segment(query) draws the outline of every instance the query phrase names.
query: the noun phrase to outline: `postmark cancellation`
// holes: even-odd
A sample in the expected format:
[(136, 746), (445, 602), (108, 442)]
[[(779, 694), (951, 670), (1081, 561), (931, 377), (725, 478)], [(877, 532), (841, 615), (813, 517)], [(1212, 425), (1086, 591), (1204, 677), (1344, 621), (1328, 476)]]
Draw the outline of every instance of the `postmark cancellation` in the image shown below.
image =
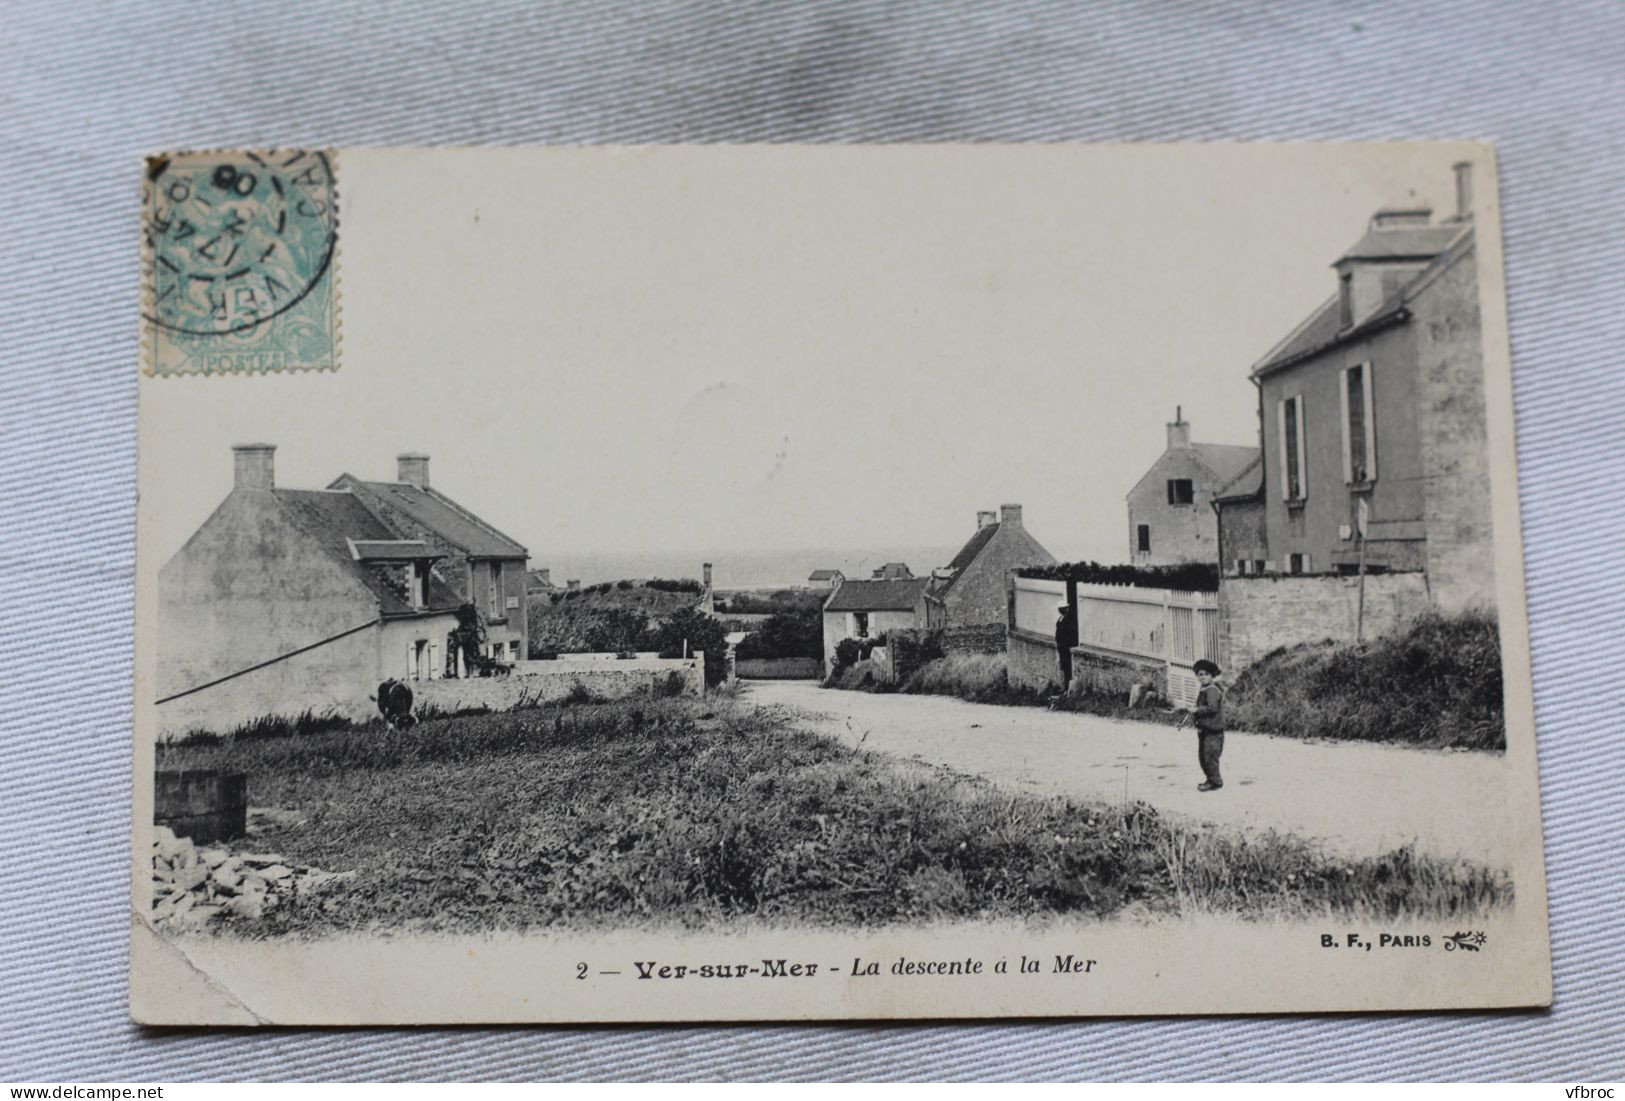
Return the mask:
[(215, 151), (156, 156), (147, 161), (143, 201), (143, 283), (142, 366), (151, 375), (215, 373), (229, 374), (334, 369), (338, 367), (337, 201), (332, 154), (320, 150)]

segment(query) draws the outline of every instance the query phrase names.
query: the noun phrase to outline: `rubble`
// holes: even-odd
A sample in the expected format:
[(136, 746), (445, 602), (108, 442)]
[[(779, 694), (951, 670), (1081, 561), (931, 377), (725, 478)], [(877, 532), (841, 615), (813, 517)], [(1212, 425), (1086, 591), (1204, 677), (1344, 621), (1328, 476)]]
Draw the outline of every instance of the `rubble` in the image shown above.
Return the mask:
[(294, 897), (306, 896), (354, 876), (354, 871), (337, 873), (291, 862), (280, 854), (234, 853), (219, 847), (197, 848), (189, 838), (177, 837), (169, 827), (155, 826), (152, 847), (152, 921), (160, 927), (172, 929), (201, 927), (222, 914), (252, 919)]

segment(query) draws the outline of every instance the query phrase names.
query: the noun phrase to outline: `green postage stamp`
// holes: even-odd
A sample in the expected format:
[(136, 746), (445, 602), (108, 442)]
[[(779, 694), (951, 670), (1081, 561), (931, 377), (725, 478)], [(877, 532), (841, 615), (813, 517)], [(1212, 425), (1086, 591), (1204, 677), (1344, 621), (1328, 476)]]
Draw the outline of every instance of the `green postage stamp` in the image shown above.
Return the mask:
[(147, 161), (143, 207), (144, 259), (142, 353), (144, 371), (154, 375), (272, 372), (338, 368), (337, 217), (333, 159), (326, 151), (291, 150), (217, 151), (158, 156)]

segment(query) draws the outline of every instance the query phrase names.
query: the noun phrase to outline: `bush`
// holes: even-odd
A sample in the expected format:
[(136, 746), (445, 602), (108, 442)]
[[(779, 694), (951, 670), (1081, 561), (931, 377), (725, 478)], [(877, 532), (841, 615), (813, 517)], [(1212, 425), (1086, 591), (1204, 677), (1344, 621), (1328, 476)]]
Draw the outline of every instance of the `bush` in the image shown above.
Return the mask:
[(817, 658), (822, 656), (823, 639), (820, 618), (816, 613), (778, 613), (764, 621), (736, 647), (736, 656), (742, 659)]
[(1216, 592), (1219, 584), (1219, 570), (1215, 563), (1195, 563), (1161, 566), (1105, 565), (1095, 562), (1076, 562), (1019, 568), (1016, 572), (1018, 576), (1039, 579), (1101, 584), (1127, 585), (1195, 592)]
[(908, 677), (900, 689), (905, 693), (949, 695), (972, 701), (1003, 701), (1011, 695), (1005, 655), (973, 654), (953, 654), (928, 662)]
[(708, 687), (719, 685), (725, 680), (727, 672), (727, 650), (726, 633), (720, 621), (693, 608), (683, 608), (669, 616), (654, 633), (653, 640), (662, 657), (679, 657), (683, 655), (685, 643), (688, 651), (704, 650), (705, 681)]
[(1498, 625), (1493, 613), (1470, 612), (1453, 616), (1430, 614), (1420, 618), (1403, 634), (1354, 645), (1323, 642), (1274, 651), (1241, 673), (1227, 699), (1227, 719), (1233, 728), (1304, 737), (1407, 743), (1435, 747), (1505, 750), (1505, 722)]
[(697, 595), (704, 591), (700, 581), (693, 579), (684, 579), (676, 580), (656, 578), (645, 581), (645, 587), (659, 591), (692, 593)]

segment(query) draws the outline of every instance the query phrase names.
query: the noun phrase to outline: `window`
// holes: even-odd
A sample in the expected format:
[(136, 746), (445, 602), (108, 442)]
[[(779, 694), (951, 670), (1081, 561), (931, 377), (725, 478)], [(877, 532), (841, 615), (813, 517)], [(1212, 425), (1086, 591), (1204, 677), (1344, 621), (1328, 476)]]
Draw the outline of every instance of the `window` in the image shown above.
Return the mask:
[(517, 662), (520, 658), (520, 644), (518, 640), (510, 640), (508, 647), (509, 652), (508, 655), (510, 661)]
[(409, 603), (415, 610), (428, 606), (429, 568), (427, 562), (411, 562), (407, 568), (408, 580)]
[(1281, 483), (1283, 499), (1289, 502), (1303, 501), (1307, 496), (1307, 469), (1302, 394), (1283, 399), (1278, 406)]
[(502, 562), (495, 560), (488, 562), (488, 615), (492, 618), (503, 618), (503, 607)]
[(1341, 273), (1339, 281), (1339, 329), (1347, 329), (1353, 325), (1353, 278), (1352, 273)]
[(866, 612), (855, 612), (853, 615), (853, 632), (855, 637), (862, 638), (868, 637), (869, 631), (869, 614)]
[(1149, 553), (1151, 550), (1151, 534), (1149, 525), (1145, 524), (1141, 524), (1137, 526), (1137, 551), (1141, 553)]
[(1249, 573), (1250, 563), (1248, 559), (1237, 559), (1235, 562), (1235, 574), (1244, 576)]
[(1193, 484), (1191, 479), (1168, 479), (1167, 484), (1168, 503), (1174, 505), (1189, 505), (1193, 503)]
[(1252, 572), (1257, 575), (1261, 575), (1268, 572), (1269, 564), (1267, 560), (1253, 560), (1253, 568)]
[(1376, 480), (1376, 464), (1371, 363), (1363, 363), (1343, 369), (1340, 390), (1343, 418), (1343, 450), (1344, 480), (1346, 484), (1363, 484)]
[(1311, 556), (1304, 553), (1293, 553), (1289, 555), (1288, 570), (1290, 574), (1299, 575), (1311, 572)]

